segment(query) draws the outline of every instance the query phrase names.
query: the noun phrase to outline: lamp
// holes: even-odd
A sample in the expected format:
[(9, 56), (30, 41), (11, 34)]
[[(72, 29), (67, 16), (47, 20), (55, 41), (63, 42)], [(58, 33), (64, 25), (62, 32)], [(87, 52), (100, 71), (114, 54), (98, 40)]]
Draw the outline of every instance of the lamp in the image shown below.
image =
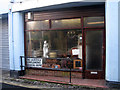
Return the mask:
[(33, 12), (28, 12), (28, 20), (33, 20)]

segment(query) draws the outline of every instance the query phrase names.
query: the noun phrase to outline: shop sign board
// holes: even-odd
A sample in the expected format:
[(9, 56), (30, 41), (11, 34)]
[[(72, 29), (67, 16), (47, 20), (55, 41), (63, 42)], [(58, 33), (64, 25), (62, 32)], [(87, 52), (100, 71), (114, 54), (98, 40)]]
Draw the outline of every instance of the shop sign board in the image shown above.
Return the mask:
[(42, 67), (42, 58), (28, 58), (26, 59), (27, 61), (27, 67), (33, 67), (37, 68)]

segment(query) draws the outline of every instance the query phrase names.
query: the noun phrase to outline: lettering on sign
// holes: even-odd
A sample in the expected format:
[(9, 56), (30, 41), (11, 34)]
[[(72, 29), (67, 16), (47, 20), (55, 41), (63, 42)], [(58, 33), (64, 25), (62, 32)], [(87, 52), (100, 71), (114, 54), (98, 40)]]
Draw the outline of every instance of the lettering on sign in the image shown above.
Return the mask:
[(33, 67), (37, 68), (42, 67), (42, 58), (27, 58), (27, 67)]

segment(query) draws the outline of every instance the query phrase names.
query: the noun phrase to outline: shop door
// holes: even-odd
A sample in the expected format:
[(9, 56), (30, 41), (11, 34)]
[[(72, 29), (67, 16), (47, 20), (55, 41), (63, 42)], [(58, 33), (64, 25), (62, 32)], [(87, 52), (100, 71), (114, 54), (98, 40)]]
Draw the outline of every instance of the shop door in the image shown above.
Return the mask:
[(104, 69), (104, 30), (86, 30), (84, 31), (85, 37), (85, 63), (84, 61), (85, 65), (84, 63), (85, 67), (85, 71), (84, 72), (85, 78), (92, 79), (104, 79), (104, 75), (105, 77), (104, 72), (105, 72)]

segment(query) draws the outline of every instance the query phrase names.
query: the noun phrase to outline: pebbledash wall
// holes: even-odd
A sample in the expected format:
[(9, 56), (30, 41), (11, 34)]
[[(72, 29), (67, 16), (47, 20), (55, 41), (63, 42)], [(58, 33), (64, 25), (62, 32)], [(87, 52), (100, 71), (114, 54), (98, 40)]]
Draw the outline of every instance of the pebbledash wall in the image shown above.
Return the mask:
[[(102, 3), (100, 2), (95, 3), (91, 2), (80, 2), (80, 0), (70, 0), (69, 2), (66, 0), (62, 0), (55, 2), (53, 1), (55, 0), (48, 1), (50, 0), (42, 0), (44, 1), (38, 0), (34, 0), (36, 1), (31, 1), (20, 3), (16, 3), (12, 5), (8, 14), (9, 30), (9, 54), (10, 68), (11, 76), (17, 77), (20, 73), (21, 70), (20, 65), (20, 56), (24, 56), (25, 55), (24, 50), (24, 14), (25, 12), (36, 11), (49, 10), (54, 9), (67, 8), (85, 6), (92, 5), (96, 5)], [(115, 85), (120, 84), (120, 59), (119, 50), (120, 52), (119, 43), (120, 43), (119, 36), (120, 32), (119, 27), (120, 27), (119, 23), (120, 11), (120, 4), (119, 0), (107, 0), (105, 3), (105, 11), (106, 35), (106, 59), (105, 70), (106, 68), (105, 75), (105, 80), (106, 80), (108, 85)], [(46, 3), (47, 2), (49, 3)]]

